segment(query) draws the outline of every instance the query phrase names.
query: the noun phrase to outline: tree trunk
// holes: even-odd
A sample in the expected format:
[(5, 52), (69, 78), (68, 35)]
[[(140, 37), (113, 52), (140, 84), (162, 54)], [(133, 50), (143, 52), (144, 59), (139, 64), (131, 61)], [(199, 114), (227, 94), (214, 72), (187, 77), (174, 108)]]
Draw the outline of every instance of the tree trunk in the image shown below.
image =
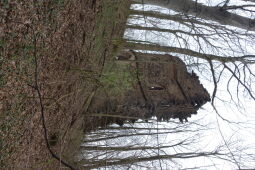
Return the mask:
[(179, 15), (174, 15), (164, 14), (159, 12), (151, 11), (131, 10), (130, 10), (130, 14), (133, 15), (140, 15), (148, 17), (152, 17), (158, 19), (170, 20), (173, 21), (178, 22), (185, 25), (189, 23), (203, 25), (208, 27), (219, 28), (219, 25), (218, 25), (211, 23), (210, 24), (207, 22), (201, 21), (201, 19), (199, 20), (185, 16)]
[(150, 31), (165, 32), (177, 35), (177, 33), (186, 34), (186, 35), (195, 36), (200, 36), (204, 34), (195, 34), (188, 32), (180, 30), (164, 29), (165, 28), (151, 27), (144, 27), (137, 25), (127, 25), (126, 28), (132, 29), (143, 30)]
[[(159, 155), (144, 157), (136, 157), (138, 158), (130, 157), (117, 160), (110, 159), (106, 160), (93, 161), (92, 164), (94, 165), (84, 166), (83, 167), (83, 168), (88, 169), (103, 167), (106, 165), (109, 166), (124, 165), (128, 165), (146, 161), (162, 160), (169, 159), (181, 159), (196, 158), (210, 156), (224, 155), (215, 151), (213, 152), (202, 152), (194, 153), (196, 152), (190, 153), (185, 153), (169, 155)], [(83, 162), (86, 163), (88, 162)]]
[(247, 1), (255, 3), (255, 0), (242, 0), (244, 1), (248, 2)]
[[(168, 46), (162, 46), (155, 44), (147, 44), (131, 42), (126, 42), (125, 45), (126, 48), (134, 50), (145, 50), (152, 51), (176, 53), (192, 56), (206, 60), (208, 60), (213, 61), (213, 60), (226, 63), (231, 62), (239, 61), (244, 62), (249, 62), (248, 57), (249, 59), (249, 55), (245, 56), (236, 57), (228, 56), (221, 56), (210, 54), (206, 54), (194, 51), (189, 49), (183, 48), (174, 47)], [(128, 39), (127, 41), (129, 41)]]
[(244, 29), (246, 30), (255, 31), (255, 21), (254, 19), (252, 20), (249, 18), (234, 14), (227, 11), (223, 10), (219, 7), (212, 7), (197, 3), (191, 0), (132, 0), (135, 2), (141, 2), (166, 8), (189, 15), (191, 15), (207, 20), (212, 20), (217, 22), (223, 25), (228, 25)]

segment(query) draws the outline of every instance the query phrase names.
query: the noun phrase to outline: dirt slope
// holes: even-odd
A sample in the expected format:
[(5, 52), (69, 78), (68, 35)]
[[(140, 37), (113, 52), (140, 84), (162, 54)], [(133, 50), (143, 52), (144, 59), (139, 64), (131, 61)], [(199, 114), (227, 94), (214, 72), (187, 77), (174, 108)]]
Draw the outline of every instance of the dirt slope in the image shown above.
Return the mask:
[(102, 72), (105, 61), (111, 59), (118, 48), (118, 39), (122, 37), (126, 18), (126, 13), (129, 5), (126, 1), (100, 0), (86, 0), (82, 1), (70, 0), (38, 1), (21, 1), (15, 0), (11, 2), (0, 1), (0, 46), (1, 52), (0, 69), (0, 111), (0, 150), (1, 168), (30, 169), (56, 169), (64, 166), (51, 156), (46, 145), (42, 117), (42, 107), (45, 118), (45, 124), (51, 150), (62, 159), (73, 165), (73, 155), (82, 137), (82, 129), (87, 126), (92, 126), (90, 122), (82, 121), (86, 109), (95, 89), (99, 86), (98, 80)]

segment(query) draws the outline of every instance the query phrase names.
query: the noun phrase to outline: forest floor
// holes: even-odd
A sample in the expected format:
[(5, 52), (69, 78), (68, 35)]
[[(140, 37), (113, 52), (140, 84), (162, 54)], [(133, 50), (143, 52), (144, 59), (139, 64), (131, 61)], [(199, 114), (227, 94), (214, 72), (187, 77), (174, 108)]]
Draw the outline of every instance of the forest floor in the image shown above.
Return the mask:
[(127, 14), (130, 5), (128, 1), (100, 0), (89, 0), (79, 1), (71, 0), (35, 1), (29, 0), (22, 3), (17, 0), (10, 2), (4, 1), (0, 2), (1, 17), (0, 24), (0, 135), (0, 167), (4, 169), (56, 169), (64, 166), (51, 156), (44, 135), (46, 129), (50, 147), (61, 159), (73, 165), (75, 152), (79, 146), (83, 135), (83, 130), (93, 125), (93, 122), (86, 122), (84, 115), (95, 90), (100, 84), (99, 78), (104, 68), (104, 64), (107, 60), (111, 60), (120, 48), (121, 40), (124, 32)]

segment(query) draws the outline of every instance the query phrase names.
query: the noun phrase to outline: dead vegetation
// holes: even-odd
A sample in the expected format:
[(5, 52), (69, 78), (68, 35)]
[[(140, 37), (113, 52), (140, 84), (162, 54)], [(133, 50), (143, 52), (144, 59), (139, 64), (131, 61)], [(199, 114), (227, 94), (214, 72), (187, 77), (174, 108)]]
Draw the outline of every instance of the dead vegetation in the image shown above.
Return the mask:
[[(70, 0), (36, 1), (1, 1), (0, 41), (1, 57), (0, 63), (1, 67), (0, 78), (0, 97), (1, 101), (0, 105), (1, 113), (0, 126), (1, 168), (35, 169), (52, 168), (63, 166), (55, 159), (50, 154), (46, 146), (45, 139), (43, 135), (44, 132), (40, 102), (37, 89), (38, 87), (40, 93), (44, 110), (45, 122), (47, 129), (47, 136), (50, 146), (54, 153), (63, 159), (72, 164), (74, 151), (76, 146), (79, 142), (82, 126), (91, 126), (89, 122), (85, 122), (80, 121), (93, 92), (98, 86), (98, 79), (100, 76), (105, 62), (112, 54), (118, 48), (116, 44), (113, 46), (112, 40), (122, 37), (124, 27), (122, 28), (126, 20), (125, 10), (129, 4), (124, 1), (120, 2), (95, 0), (76, 1)], [(36, 80), (38, 84), (36, 87)]]
[(96, 123), (95, 127), (100, 126), (105, 126), (112, 123), (116, 123), (122, 126), (126, 121), (134, 122), (139, 119), (150, 119), (155, 116), (157, 117), (158, 121), (170, 121), (168, 120), (178, 118), (180, 122), (187, 121), (190, 116), (197, 113), (198, 109), (204, 104), (210, 100), (210, 95), (199, 81), (198, 77), (194, 72), (188, 73), (185, 63), (179, 58), (171, 55), (138, 53), (131, 51), (129, 53), (125, 51), (117, 56), (118, 59), (108, 72), (103, 72), (106, 74), (102, 83), (106, 83), (96, 93), (88, 110), (94, 117), (89, 118)]
[[(123, 37), (130, 1), (94, 0), (77, 1), (71, 0), (36, 1), (31, 0), (22, 2), (18, 1), (9, 2), (5, 1), (1, 2), (0, 40), (1, 58), (0, 87), (1, 110), (0, 131), (1, 167), (6, 168), (31, 169), (42, 169), (47, 168), (54, 169), (63, 166), (57, 159), (62, 160), (73, 166), (75, 152), (78, 148), (84, 132), (112, 122), (122, 124), (127, 118), (122, 119), (117, 114), (110, 114), (121, 112), (126, 114), (134, 122), (136, 117), (146, 119), (152, 116), (157, 116), (159, 120), (167, 120), (173, 118), (185, 119), (195, 113), (200, 106), (210, 99), (207, 92), (199, 82), (196, 76), (187, 73), (184, 63), (176, 58), (172, 59), (168, 57), (166, 63), (162, 64), (162, 56), (153, 56), (138, 54), (139, 58), (132, 58), (133, 63), (129, 64), (114, 61), (119, 50), (123, 48)], [(170, 111), (161, 109), (165, 106), (170, 107)], [(154, 115), (155, 109), (159, 109), (158, 114)], [(197, 92), (188, 88), (198, 88)], [(96, 113), (102, 113), (98, 115), (90, 115)], [(177, 66), (177, 70), (171, 70)], [(106, 113), (109, 118), (105, 117)]]

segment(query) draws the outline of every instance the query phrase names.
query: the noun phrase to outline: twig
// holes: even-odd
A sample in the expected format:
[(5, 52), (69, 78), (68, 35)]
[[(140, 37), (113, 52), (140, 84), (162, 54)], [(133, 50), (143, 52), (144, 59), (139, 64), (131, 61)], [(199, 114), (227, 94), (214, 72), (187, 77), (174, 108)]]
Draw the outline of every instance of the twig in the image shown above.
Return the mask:
[(43, 129), (44, 133), (44, 137), (46, 144), (48, 150), (53, 158), (57, 159), (60, 163), (69, 168), (72, 170), (76, 170), (76, 168), (75, 168), (71, 165), (65, 161), (61, 159), (58, 155), (54, 153), (50, 147), (50, 145), (48, 139), (48, 134), (46, 125), (45, 120), (44, 108), (43, 101), (39, 86), (38, 79), (38, 69), (37, 52), (37, 34), (34, 33), (36, 32), (32, 29), (34, 35), (33, 42), (34, 45), (34, 49), (33, 53), (35, 61), (35, 72), (34, 78), (35, 84), (32, 86), (36, 91), (38, 95), (40, 104), (41, 116)]

